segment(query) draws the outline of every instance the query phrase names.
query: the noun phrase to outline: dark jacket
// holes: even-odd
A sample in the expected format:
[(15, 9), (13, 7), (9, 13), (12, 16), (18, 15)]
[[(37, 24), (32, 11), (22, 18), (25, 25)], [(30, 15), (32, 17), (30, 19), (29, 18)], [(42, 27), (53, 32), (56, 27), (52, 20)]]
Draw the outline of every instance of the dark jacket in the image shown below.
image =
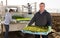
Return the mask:
[(37, 12), (32, 19), (28, 25), (32, 25), (35, 21), (35, 25), (39, 26), (43, 26), (50, 25), (48, 26), (52, 25), (52, 21), (51, 16), (46, 10), (41, 14), (40, 15), (40, 11)]

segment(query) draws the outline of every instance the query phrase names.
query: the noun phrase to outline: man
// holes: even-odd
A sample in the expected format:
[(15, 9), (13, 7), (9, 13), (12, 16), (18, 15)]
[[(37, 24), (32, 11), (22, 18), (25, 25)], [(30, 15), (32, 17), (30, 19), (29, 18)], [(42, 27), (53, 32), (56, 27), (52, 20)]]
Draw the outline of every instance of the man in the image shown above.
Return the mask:
[(11, 14), (13, 11), (11, 8), (7, 14), (6, 12), (4, 23), (6, 31), (5, 34), (4, 38), (8, 38), (9, 26), (9, 25), (12, 20), (12, 15)]
[(31, 3), (27, 3), (28, 6), (23, 6), (28, 9), (28, 14), (32, 14), (32, 8), (30, 4)]
[[(44, 27), (45, 26), (46, 28), (49, 24), (50, 27), (52, 24), (51, 20), (52, 22), (51, 17), (51, 16), (45, 9), (45, 3), (40, 3), (39, 5), (40, 9), (34, 16), (28, 25), (32, 25), (35, 21), (35, 25), (39, 26), (43, 26)], [(42, 35), (42, 38), (48, 38), (48, 36), (46, 35)], [(40, 38), (40, 35), (35, 35), (35, 38)]]
[(32, 14), (32, 8), (30, 4), (28, 2), (27, 6), (28, 4), (28, 14)]

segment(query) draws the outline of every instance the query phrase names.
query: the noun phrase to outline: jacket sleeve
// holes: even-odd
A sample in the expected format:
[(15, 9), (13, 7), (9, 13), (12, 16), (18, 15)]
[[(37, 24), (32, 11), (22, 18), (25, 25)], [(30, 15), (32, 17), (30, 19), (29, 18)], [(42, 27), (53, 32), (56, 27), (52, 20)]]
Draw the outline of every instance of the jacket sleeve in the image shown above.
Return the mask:
[(35, 22), (36, 15), (35, 13), (34, 17), (33, 17), (28, 25), (30, 26), (31, 25)]
[(47, 25), (51, 26), (52, 24), (52, 17), (48, 12), (47, 17)]

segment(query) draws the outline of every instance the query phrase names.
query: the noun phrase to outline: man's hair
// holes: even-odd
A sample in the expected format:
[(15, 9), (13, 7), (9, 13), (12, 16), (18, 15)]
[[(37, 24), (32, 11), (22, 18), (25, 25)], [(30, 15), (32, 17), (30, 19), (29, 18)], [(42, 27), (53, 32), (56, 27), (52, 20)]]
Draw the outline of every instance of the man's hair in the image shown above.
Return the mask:
[(45, 3), (41, 2), (40, 5), (43, 4), (44, 4), (45, 7)]
[(13, 12), (15, 10), (11, 9), (10, 8), (9, 12)]

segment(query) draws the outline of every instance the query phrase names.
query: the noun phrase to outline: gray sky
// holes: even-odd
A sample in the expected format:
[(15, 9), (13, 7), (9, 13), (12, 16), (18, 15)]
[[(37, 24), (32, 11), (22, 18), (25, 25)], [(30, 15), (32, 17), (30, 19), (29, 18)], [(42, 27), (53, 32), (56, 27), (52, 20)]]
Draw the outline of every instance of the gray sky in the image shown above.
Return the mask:
[[(7, 0), (8, 1), (8, 5), (26, 5), (28, 3), (32, 3), (37, 2), (37, 11), (39, 8), (39, 3), (44, 2), (46, 5), (46, 9), (60, 9), (60, 0)], [(0, 1), (3, 1), (3, 5), (6, 5), (6, 0), (1, 0)]]

